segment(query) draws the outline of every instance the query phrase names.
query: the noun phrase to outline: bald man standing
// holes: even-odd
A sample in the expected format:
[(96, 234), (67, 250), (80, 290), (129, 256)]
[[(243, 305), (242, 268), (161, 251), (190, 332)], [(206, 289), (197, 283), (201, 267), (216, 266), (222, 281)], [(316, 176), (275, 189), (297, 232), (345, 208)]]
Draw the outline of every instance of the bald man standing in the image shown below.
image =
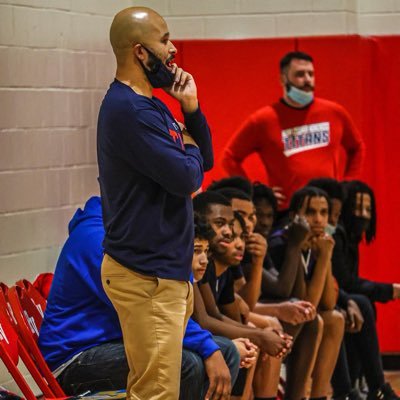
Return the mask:
[[(189, 281), (193, 248), (193, 215), (191, 194), (200, 188), (204, 172), (212, 168), (213, 160), (211, 137), (206, 120), (199, 107), (196, 84), (192, 76), (173, 63), (177, 50), (170, 40), (167, 25), (163, 18), (153, 10), (142, 7), (132, 7), (121, 11), (115, 16), (110, 29), (110, 39), (117, 63), (116, 77), (106, 94), (99, 112), (97, 142), (100, 187), (105, 231), (104, 247), (105, 251), (102, 267), (102, 283), (118, 314), (130, 371), (127, 386), (127, 399), (142, 400), (178, 400), (183, 336), (192, 309), (193, 291)], [(153, 88), (162, 88), (181, 104), (186, 128), (181, 128), (163, 102), (152, 96)]]

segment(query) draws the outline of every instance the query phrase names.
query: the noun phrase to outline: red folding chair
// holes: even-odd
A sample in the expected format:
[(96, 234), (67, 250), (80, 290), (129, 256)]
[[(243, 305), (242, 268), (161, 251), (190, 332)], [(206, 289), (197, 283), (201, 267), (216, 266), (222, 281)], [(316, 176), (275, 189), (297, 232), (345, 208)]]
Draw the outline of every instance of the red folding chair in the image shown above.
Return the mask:
[(2, 282), (0, 282), (0, 308), (7, 310), (7, 305), (8, 304), (7, 300), (8, 286)]
[(4, 310), (5, 310), (10, 322), (11, 322), (12, 326), (16, 327), (16, 321), (12, 311), (11, 306), (9, 303), (8, 298), (8, 286), (2, 282), (0, 282), (0, 308)]
[(2, 308), (0, 310), (0, 357), (23, 394), (27, 400), (36, 400), (36, 398), (25, 379), (17, 367), (19, 360), (19, 347), (21, 344), (17, 335), (12, 326), (6, 313), (6, 309)]
[(44, 298), (47, 300), (49, 295), (52, 283), (54, 277), (54, 273), (50, 272), (46, 272), (38, 275), (35, 279), (32, 284), (38, 291), (42, 296)]
[(29, 297), (24, 289), (19, 286), (14, 286), (8, 289), (8, 299), (12, 309), (16, 322), (16, 329), (21, 340), (34, 363), (44, 379), (47, 382), (49, 391), (43, 391), (44, 395), (50, 397), (65, 397), (65, 395), (59, 384), (48, 367), (43, 357), (37, 344), (40, 326), (42, 321), (42, 317), (38, 310)]
[(47, 302), (39, 292), (33, 285), (32, 283), (25, 279), (22, 279), (18, 281), (17, 280), (16, 285), (19, 286), (25, 289), (26, 293), (37, 308), (42, 317), (44, 316), (44, 312), (46, 308), (47, 304)]
[[(18, 368), (19, 359), (21, 359), (25, 365), (38, 386), (45, 396), (45, 400), (56, 400), (56, 398), (45, 380), (30, 356), (24, 345), (18, 336), (8, 314), (3, 302), (0, 306), (0, 357), (16, 383), (27, 400), (36, 400), (36, 397)], [(57, 400), (66, 399), (65, 396)], [(0, 293), (0, 298), (3, 293)]]

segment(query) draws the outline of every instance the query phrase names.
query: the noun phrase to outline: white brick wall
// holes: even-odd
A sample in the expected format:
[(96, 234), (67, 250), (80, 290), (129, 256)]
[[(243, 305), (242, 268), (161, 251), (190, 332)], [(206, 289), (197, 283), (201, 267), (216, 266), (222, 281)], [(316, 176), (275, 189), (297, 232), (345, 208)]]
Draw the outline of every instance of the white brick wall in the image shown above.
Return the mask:
[(205, 38), (248, 38), (271, 37), (300, 36), (359, 33), (363, 35), (384, 34), (400, 34), (400, 0), (241, 0), (220, 0), (208, 1), (182, 0), (158, 1), (154, 0), (150, 2), (154, 7), (157, 3), (170, 25), (170, 29), (174, 38), (192, 39)]
[[(400, 34), (400, 0), (109, 0), (0, 0), (0, 273), (0, 280), (10, 284), (22, 276), (32, 280), (38, 272), (53, 270), (60, 247), (67, 235), (67, 223), (77, 206), (81, 206), (88, 196), (98, 193), (95, 138), (97, 112), (106, 87), (113, 77), (115, 66), (108, 42), (108, 29), (114, 14), (125, 7), (141, 4), (154, 8), (165, 17), (170, 26), (172, 37), (178, 39), (271, 37), (358, 33), (363, 34)], [(0, 385), (10, 381), (8, 374), (0, 364)]]

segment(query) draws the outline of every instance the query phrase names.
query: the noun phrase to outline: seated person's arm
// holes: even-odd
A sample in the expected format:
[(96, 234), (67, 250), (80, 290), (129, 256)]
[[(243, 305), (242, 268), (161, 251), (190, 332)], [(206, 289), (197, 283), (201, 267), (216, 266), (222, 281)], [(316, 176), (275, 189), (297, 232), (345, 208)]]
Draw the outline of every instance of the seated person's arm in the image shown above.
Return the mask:
[(322, 310), (333, 310), (336, 306), (338, 295), (338, 291), (331, 271), (331, 267), (329, 264), (324, 287), (319, 305)]
[[(203, 317), (204, 317), (203, 307), (209, 317), (213, 318), (220, 321), (223, 321), (229, 324), (241, 327), (244, 325), (240, 321), (240, 314), (234, 300), (232, 303), (225, 304), (219, 307), (225, 307), (226, 305), (228, 311), (232, 312), (233, 315), (239, 315), (239, 319), (233, 319), (228, 316), (221, 313), (220, 309), (216, 303), (209, 283), (203, 283), (197, 287), (199, 296), (197, 296), (195, 291), (195, 308), (197, 307)], [(200, 297), (199, 301), (196, 297)], [(196, 301), (198, 303), (196, 306)]]
[(210, 382), (209, 389), (210, 396), (214, 392), (216, 387), (220, 385), (225, 387), (225, 391), (229, 391), (231, 386), (231, 379), (230, 372), (218, 345), (214, 341), (209, 331), (204, 330), (194, 321), (190, 317), (188, 323), (183, 341), (183, 347), (188, 349), (198, 354), (203, 359), (205, 370)]
[(391, 284), (372, 281), (358, 277), (353, 281), (353, 285), (349, 288), (356, 293), (364, 294), (368, 297), (373, 301), (385, 303), (391, 300), (398, 299), (400, 294), (399, 284)]
[(260, 296), (261, 288), (263, 266), (264, 260), (267, 250), (267, 243), (264, 237), (257, 233), (252, 233), (248, 238), (246, 242), (246, 251), (251, 254), (251, 264), (245, 267), (246, 278), (246, 283), (238, 292), (243, 299), (248, 305), (251, 311), (253, 310)]
[(234, 280), (234, 289), (235, 293), (239, 293), (239, 292), (246, 283), (246, 278), (245, 280), (244, 276), (242, 276)]
[[(325, 286), (327, 277), (331, 267), (331, 259), (334, 242), (330, 236), (321, 236), (314, 239), (314, 246), (317, 258), (315, 267), (310, 280), (306, 284), (306, 293), (304, 299), (312, 303), (316, 308), (320, 305), (321, 299)], [(330, 306), (329, 298), (324, 306)], [(335, 299), (334, 303), (336, 303)]]
[(222, 320), (220, 320), (208, 315), (203, 300), (202, 294), (194, 284), (195, 289), (194, 293), (195, 299), (195, 312), (194, 317), (202, 328), (209, 330), (212, 334), (217, 335), (224, 336), (230, 339), (243, 338), (248, 338), (261, 349), (261, 351), (274, 356), (281, 352), (283, 348), (287, 346), (288, 341), (283, 333), (283, 337), (270, 329), (265, 330), (256, 328), (252, 328), (232, 320), (226, 317)]
[(274, 266), (269, 270), (264, 269), (262, 278), (263, 292), (272, 297), (290, 298), (293, 291), (301, 254), (301, 245), (307, 234), (308, 228), (303, 219), (297, 219), (291, 223), (287, 231), (288, 239), (287, 245), (284, 253), (278, 248), (272, 250), (274, 256), (271, 260), (274, 258), (280, 260), (282, 263), (278, 271)]
[(196, 286), (203, 303), (205, 310), (209, 316), (219, 320), (220, 320), (224, 319), (215, 301), (215, 299), (210, 286), (208, 282), (206, 282), (199, 285), (194, 285)]
[[(242, 324), (222, 315), (219, 311), (214, 300), (215, 307), (218, 311), (219, 318), (208, 314), (204, 301), (202, 292), (198, 286), (194, 283), (194, 311), (193, 318), (198, 322), (201, 327), (210, 331), (215, 335), (221, 335), (233, 339), (241, 337), (249, 337), (249, 330), (251, 329)], [(202, 288), (207, 297), (207, 289)], [(210, 293), (213, 299), (212, 293)]]
[(298, 261), (299, 263), (299, 267), (298, 265), (297, 273), (295, 278), (295, 282), (292, 294), (293, 297), (296, 298), (300, 299), (305, 300), (307, 295), (307, 284), (306, 282), (304, 270), (301, 264), (301, 262), (300, 257)]
[(222, 305), (220, 307), (221, 311), (224, 315), (225, 316), (239, 323), (241, 323), (241, 316), (237, 301), (234, 301), (233, 303)]

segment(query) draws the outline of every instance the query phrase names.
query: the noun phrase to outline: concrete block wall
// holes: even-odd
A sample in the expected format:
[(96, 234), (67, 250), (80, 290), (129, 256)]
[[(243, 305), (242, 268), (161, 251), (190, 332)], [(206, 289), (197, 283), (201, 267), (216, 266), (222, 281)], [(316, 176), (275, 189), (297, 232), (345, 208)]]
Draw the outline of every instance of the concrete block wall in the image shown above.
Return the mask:
[[(12, 284), (21, 276), (32, 280), (38, 273), (53, 270), (61, 246), (67, 236), (67, 224), (73, 213), (90, 195), (98, 194), (95, 141), (97, 112), (106, 88), (113, 77), (115, 66), (108, 40), (108, 31), (113, 15), (119, 10), (132, 5), (145, 5), (155, 9), (167, 19), (173, 39), (276, 37), (339, 34), (400, 34), (400, 0), (144, 0), (139, 2), (132, 0), (0, 0), (0, 277), (1, 281)], [(0, 365), (0, 384), (18, 391), (1, 363)]]

